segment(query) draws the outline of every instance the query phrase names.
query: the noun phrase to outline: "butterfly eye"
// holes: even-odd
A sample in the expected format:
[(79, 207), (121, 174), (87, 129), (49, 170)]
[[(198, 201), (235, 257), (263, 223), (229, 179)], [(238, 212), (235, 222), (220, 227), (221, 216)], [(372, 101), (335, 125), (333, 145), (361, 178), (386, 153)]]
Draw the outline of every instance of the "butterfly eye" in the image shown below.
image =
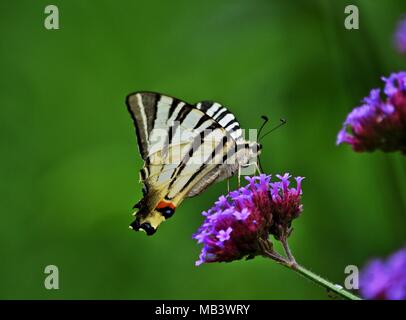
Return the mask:
[(146, 195), (148, 191), (146, 186), (144, 185), (143, 184), (142, 191), (143, 195), (145, 196)]
[(159, 208), (159, 212), (161, 212), (161, 213), (165, 218), (166, 219), (167, 219), (173, 216), (174, 213), (174, 209), (173, 209), (169, 207), (165, 207), (160, 209)]

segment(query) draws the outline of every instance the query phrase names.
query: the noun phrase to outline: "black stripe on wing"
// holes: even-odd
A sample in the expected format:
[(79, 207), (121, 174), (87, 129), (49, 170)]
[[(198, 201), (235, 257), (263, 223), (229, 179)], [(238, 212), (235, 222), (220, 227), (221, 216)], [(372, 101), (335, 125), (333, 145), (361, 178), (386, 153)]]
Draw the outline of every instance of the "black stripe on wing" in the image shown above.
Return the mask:
[(224, 128), (231, 134), (232, 134), (233, 138), (237, 140), (237, 139), (241, 138), (241, 133), (236, 131), (241, 130), (240, 126), (233, 113), (229, 112), (227, 108), (216, 102), (208, 101), (203, 101), (196, 104), (196, 108), (202, 111), (209, 117), (213, 119), (220, 124), (220, 126)]
[[(189, 148), (187, 153), (179, 165), (174, 171), (171, 176), (171, 182), (169, 188), (173, 185), (176, 180), (175, 176), (180, 175), (186, 166), (188, 161), (192, 158), (195, 152), (199, 150), (200, 147), (204, 142), (205, 137), (212, 131), (221, 127), (215, 122), (213, 122), (213, 123), (198, 134), (193, 140), (190, 147)], [(228, 137), (224, 136), (223, 140), (224, 142), (224, 138), (228, 139), (226, 138)], [(213, 153), (215, 150), (214, 148)]]
[(203, 101), (201, 102), (200, 102), (196, 104), (196, 108), (204, 112), (205, 113), (213, 106), (215, 102), (211, 101)]
[[(219, 152), (224, 152), (227, 141), (227, 137), (225, 136), (224, 135), (223, 139), (213, 150), (210, 157), (202, 164), (198, 170), (194, 172), (194, 173), (185, 184), (182, 188), (180, 192), (181, 193), (189, 186), (192, 181), (196, 179), (199, 175), (216, 156)], [(223, 164), (216, 164), (213, 170), (218, 168)], [(196, 185), (197, 181), (195, 181)]]
[[(179, 110), (175, 120), (182, 122), (187, 115), (194, 107), (191, 105), (184, 102), (179, 99), (153, 92), (136, 92), (128, 95), (126, 100), (127, 108), (133, 120), (134, 124), (139, 148), (141, 155), (146, 162), (149, 163), (149, 159), (148, 159), (150, 147), (149, 137), (156, 124), (158, 109), (159, 106), (169, 108), (168, 113), (163, 122), (166, 123), (173, 115), (180, 103), (183, 103), (183, 107)], [(170, 135), (173, 131), (169, 131), (169, 135), (168, 139), (169, 145), (171, 139)], [(165, 99), (165, 102), (161, 102)]]
[(172, 102), (169, 110), (168, 117), (166, 118), (170, 119), (172, 116), (176, 108), (181, 101), (182, 103), (182, 101), (176, 98), (172, 98)]
[[(140, 152), (144, 160), (147, 160), (148, 152), (148, 142), (149, 134), (152, 129), (154, 120), (156, 116), (156, 106), (158, 95), (151, 93), (132, 93), (127, 96), (126, 101), (127, 108), (132, 118), (134, 123), (137, 140)], [(147, 103), (146, 105), (143, 103)]]
[[(225, 143), (224, 138), (213, 150), (211, 154), (211, 157), (209, 158), (203, 163), (201, 165), (190, 177), (187, 182), (183, 185), (179, 192), (180, 193), (182, 193), (194, 180), (196, 181), (195, 185), (199, 180), (196, 180), (199, 176), (207, 167), (210, 162), (217, 154), (223, 150), (224, 150)], [(219, 170), (219, 167), (223, 164), (216, 164), (213, 168), (212, 170)], [(169, 191), (168, 193), (165, 197), (165, 199), (170, 200), (174, 199), (173, 198), (169, 196)], [(176, 182), (176, 177), (175, 180)]]
[[(189, 113), (193, 110), (193, 107), (189, 105), (184, 105), (177, 115), (175, 119), (173, 124), (169, 127), (167, 138), (165, 141), (163, 150), (167, 150), (172, 143), (173, 138), (173, 134), (175, 133), (179, 126), (181, 126)], [(176, 105), (172, 104), (171, 109), (174, 106), (171, 116), (172, 116), (174, 111), (179, 103), (179, 101)], [(170, 118), (169, 116), (168, 119)]]

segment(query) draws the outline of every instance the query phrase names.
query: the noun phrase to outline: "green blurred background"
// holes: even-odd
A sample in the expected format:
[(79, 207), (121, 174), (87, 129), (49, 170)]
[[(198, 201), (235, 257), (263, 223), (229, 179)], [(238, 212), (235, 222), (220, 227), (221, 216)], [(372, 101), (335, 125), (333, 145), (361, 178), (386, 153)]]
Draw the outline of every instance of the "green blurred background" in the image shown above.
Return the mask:
[[(0, 1), (0, 38), (1, 142), (0, 179), (1, 209), (0, 238), (0, 299), (95, 299), (327, 299), (323, 290), (288, 270), (260, 257), (250, 261), (194, 266), (200, 247), (190, 238), (202, 221), (201, 211), (208, 208), (226, 189), (225, 182), (211, 187), (208, 192), (184, 202), (171, 221), (163, 224), (154, 237), (129, 231), (133, 204), (142, 196), (137, 174), (142, 164), (137, 148), (133, 126), (123, 100), (130, 91), (145, 90), (163, 92), (189, 101), (216, 100), (230, 107), (245, 128), (258, 128), (261, 114), (267, 114), (275, 124), (281, 116), (288, 120), (288, 125), (269, 136), (264, 143), (262, 162), (268, 173), (290, 172), (304, 177), (304, 213), (294, 224), (295, 228), (290, 243), (298, 261), (312, 270), (338, 283), (343, 283), (345, 266), (351, 264), (362, 266), (373, 256), (385, 255), (405, 244), (406, 200), (405, 159), (398, 154), (356, 154), (347, 146), (335, 147), (336, 135), (346, 115), (372, 87), (381, 86), (380, 76), (406, 68), (406, 59), (397, 55), (393, 47), (392, 36), (397, 21), (406, 10), (406, 1), (369, 0), (359, 1), (285, 1), (281, 0), (173, 1)], [(355, 3), (360, 8), (360, 30), (347, 31), (344, 27), (344, 6)], [(46, 30), (43, 25), (45, 7), (48, 3), (58, 5), (60, 13), (60, 30)], [(60, 290), (46, 290), (43, 285), (45, 265), (58, 265), (60, 274)]]

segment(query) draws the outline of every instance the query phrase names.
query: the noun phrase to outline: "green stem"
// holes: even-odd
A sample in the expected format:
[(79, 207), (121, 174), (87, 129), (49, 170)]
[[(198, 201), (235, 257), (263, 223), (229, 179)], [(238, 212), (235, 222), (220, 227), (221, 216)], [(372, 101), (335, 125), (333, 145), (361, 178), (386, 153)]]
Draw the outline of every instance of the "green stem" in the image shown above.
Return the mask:
[(325, 288), (329, 291), (335, 293), (341, 297), (345, 299), (352, 300), (362, 300), (361, 298), (344, 289), (341, 285), (334, 284), (298, 264), (297, 263), (289, 247), (287, 240), (287, 236), (283, 235), (280, 240), (282, 244), (288, 259), (278, 254), (273, 248), (273, 244), (268, 240), (260, 239), (259, 244), (262, 251), (262, 255), (276, 261), (280, 264), (298, 273), (304, 277)]
[(299, 265), (294, 263), (295, 264), (291, 264), (285, 265), (285, 266), (295, 271), (306, 278), (331, 291), (337, 294), (343, 298), (350, 300), (360, 300), (362, 299), (346, 290), (345, 290), (340, 286), (332, 283), (310, 271), (303, 267)]

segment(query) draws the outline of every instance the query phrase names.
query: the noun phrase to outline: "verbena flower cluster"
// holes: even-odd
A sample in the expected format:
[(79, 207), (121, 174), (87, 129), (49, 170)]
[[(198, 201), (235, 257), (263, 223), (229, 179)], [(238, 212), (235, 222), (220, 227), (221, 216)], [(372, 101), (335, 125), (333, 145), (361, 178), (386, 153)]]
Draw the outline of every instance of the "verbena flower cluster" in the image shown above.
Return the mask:
[(395, 33), (395, 44), (398, 51), (403, 54), (406, 54), (406, 17), (404, 17), (399, 23), (397, 27), (397, 29)]
[(390, 256), (386, 261), (377, 259), (370, 262), (361, 273), (360, 282), (360, 288), (362, 296), (367, 299), (403, 300), (406, 299), (406, 248), (404, 248)]
[(271, 183), (271, 176), (263, 174), (253, 177), (246, 177), (247, 185), (220, 197), (213, 207), (206, 212), (201, 213), (205, 216), (205, 221), (193, 238), (204, 245), (196, 265), (213, 262), (227, 262), (259, 254), (260, 250), (260, 239), (267, 240), (271, 233), (278, 239), (282, 237), (288, 237), (291, 231), (291, 221), (298, 217), (302, 211), (301, 196), (302, 192), (301, 185), (302, 177), (296, 177), (296, 188), (289, 187), (291, 175), (287, 173), (282, 176), (277, 175), (278, 181)]
[(401, 151), (406, 154), (406, 72), (393, 73), (387, 78), (383, 78), (385, 85), (383, 92), (383, 97), (380, 89), (373, 89), (368, 97), (364, 98), (362, 105), (354, 109), (347, 117), (337, 138), (337, 144), (345, 143), (350, 144), (355, 151), (372, 151), (378, 149), (388, 152), (391, 151)]

